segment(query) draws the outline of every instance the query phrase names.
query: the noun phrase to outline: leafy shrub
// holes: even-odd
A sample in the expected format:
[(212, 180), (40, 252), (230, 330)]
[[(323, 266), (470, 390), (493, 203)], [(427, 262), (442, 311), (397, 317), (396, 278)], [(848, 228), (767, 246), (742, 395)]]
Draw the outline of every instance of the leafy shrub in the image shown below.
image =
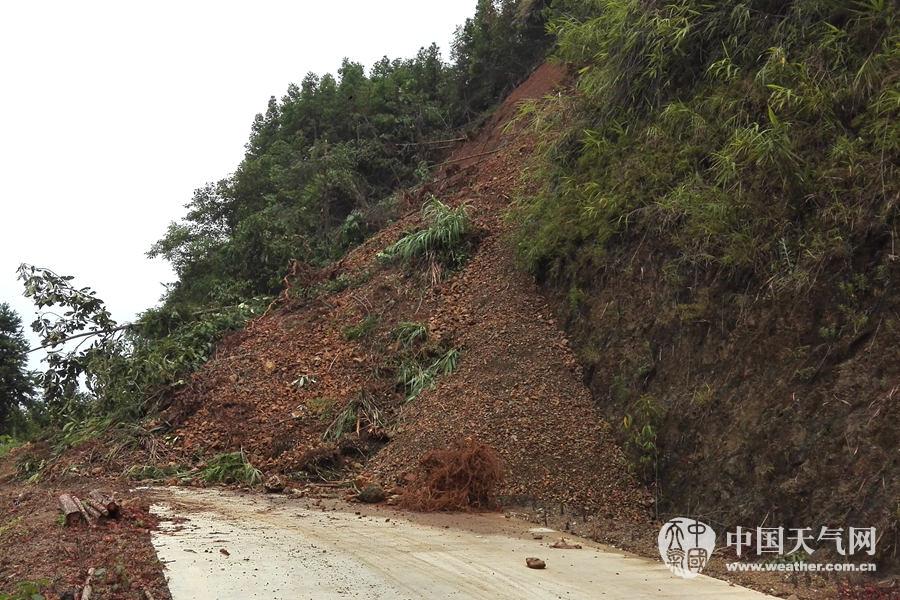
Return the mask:
[(50, 582), (46, 580), (38, 581), (25, 581), (17, 583), (15, 587), (15, 591), (11, 593), (6, 593), (0, 592), (0, 600), (45, 600), (46, 596), (40, 592), (43, 588), (49, 586)]
[(43, 457), (25, 453), (18, 457), (16, 463), (16, 478), (30, 483), (34, 483), (40, 480), (43, 471), (47, 463), (47, 459)]
[(221, 483), (230, 484), (234, 483), (251, 486), (259, 484), (262, 480), (262, 473), (251, 464), (243, 450), (219, 455), (212, 459), (199, 473), (200, 478), (207, 483)]
[(629, 413), (623, 418), (623, 428), (626, 435), (625, 446), (626, 452), (630, 455), (635, 472), (646, 481), (651, 482), (656, 481), (659, 455), (657, 444), (658, 431), (663, 417), (662, 408), (653, 396), (643, 395), (630, 407)]
[(714, 268), (725, 280), (742, 281), (750, 274), (776, 292), (808, 290), (823, 265), (835, 258), (849, 265), (852, 253), (876, 240), (889, 240), (897, 209), (890, 201), (899, 192), (895, 166), (900, 158), (900, 95), (894, 75), (900, 56), (895, 5), (885, 1), (749, 3), (738, 0), (645, 3), (637, 0), (557, 0), (551, 28), (558, 41), (557, 55), (578, 70), (577, 94), (552, 98), (526, 107), (542, 142), (534, 175), (541, 191), (521, 199), (517, 209), (519, 253), (525, 265), (540, 277), (558, 278), (568, 286), (580, 277), (592, 279), (621, 240), (651, 232), (668, 248), (680, 268)]
[(0, 435), (0, 458), (5, 457), (11, 451), (18, 446), (22, 443), (20, 441), (10, 436), (6, 435)]
[[(160, 402), (171, 387), (179, 384), (182, 376), (199, 368), (213, 352), (218, 341), (225, 333), (243, 326), (250, 318), (262, 312), (269, 299), (259, 298), (228, 307), (187, 310), (172, 308), (151, 309), (142, 314), (136, 323), (121, 325), (112, 320), (104, 302), (89, 288), (75, 289), (69, 276), (61, 276), (48, 269), (22, 265), (19, 270), (28, 295), (42, 312), (32, 326), (49, 352), (47, 357), (48, 367), (39, 377), (49, 418), (62, 428), (63, 438), (75, 443), (92, 437), (114, 421), (139, 419)], [(68, 339), (81, 342), (73, 348), (66, 345)]]
[(471, 225), (468, 213), (468, 208), (465, 204), (453, 209), (433, 197), (423, 208), (423, 217), (428, 226), (408, 234), (378, 254), (378, 258), (385, 262), (399, 261), (408, 264), (423, 263), (431, 270), (433, 280), (438, 280), (442, 269), (454, 270), (462, 265), (467, 257), (468, 244)]

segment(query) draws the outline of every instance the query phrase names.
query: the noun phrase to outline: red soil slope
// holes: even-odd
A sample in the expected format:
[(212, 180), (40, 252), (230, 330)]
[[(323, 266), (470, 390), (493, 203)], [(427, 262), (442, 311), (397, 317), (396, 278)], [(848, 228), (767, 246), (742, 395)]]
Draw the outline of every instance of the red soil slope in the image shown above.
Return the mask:
[[(595, 408), (569, 344), (531, 279), (517, 270), (505, 236), (504, 214), (519, 183), (522, 160), (534, 147), (524, 132), (503, 132), (520, 101), (551, 93), (566, 76), (560, 69), (546, 64), (511, 95), (476, 138), (460, 147), (428, 186), (412, 195), (412, 212), (365, 243), (325, 273), (296, 277), (292, 299), (223, 344), (218, 353), (180, 393), (170, 414), (184, 449), (201, 455), (244, 448), (254, 463), (265, 471), (325, 478), (339, 468), (362, 469), (388, 486), (401, 481), (428, 451), (467, 437), (492, 445), (503, 460), (506, 475), (499, 491), (503, 497), (557, 503), (615, 518), (642, 519), (648, 512), (650, 497), (634, 481), (606, 423)], [(421, 222), (418, 207), (432, 193), (448, 205), (467, 203), (480, 240), (465, 268), (435, 286), (422, 275), (378, 264), (374, 255)], [(397, 348), (390, 333), (398, 323), (412, 321), (427, 324), (434, 343), (461, 350), (458, 370), (437, 380), (436, 386), (408, 402), (394, 384)], [(348, 405), (363, 396), (379, 407), (385, 431), (366, 429), (363, 422), (333, 445), (322, 441), (322, 435)], [(342, 281), (348, 288), (299, 301), (301, 286), (337, 286)], [(368, 319), (377, 324), (364, 339), (348, 340), (345, 329)]]

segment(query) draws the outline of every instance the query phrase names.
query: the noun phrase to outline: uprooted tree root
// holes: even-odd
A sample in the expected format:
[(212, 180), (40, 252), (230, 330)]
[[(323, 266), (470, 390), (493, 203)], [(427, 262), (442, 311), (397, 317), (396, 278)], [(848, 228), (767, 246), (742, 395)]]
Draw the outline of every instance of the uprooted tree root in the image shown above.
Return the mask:
[(408, 509), (427, 512), (446, 511), (488, 510), (498, 507), (495, 490), (502, 479), (503, 473), (499, 456), (491, 447), (468, 438), (445, 449), (431, 450), (421, 461), (419, 474), (406, 485), (399, 504)]

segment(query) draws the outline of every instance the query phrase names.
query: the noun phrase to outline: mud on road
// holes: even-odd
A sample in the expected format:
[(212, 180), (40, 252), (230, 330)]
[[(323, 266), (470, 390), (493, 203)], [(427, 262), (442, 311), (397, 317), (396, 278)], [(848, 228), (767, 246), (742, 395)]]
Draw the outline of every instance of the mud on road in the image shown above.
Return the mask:
[[(165, 569), (174, 600), (379, 598), (390, 599), (445, 598), (502, 599), (615, 599), (670, 598), (760, 599), (771, 597), (704, 576), (688, 581), (673, 576), (662, 564), (569, 536), (567, 541), (581, 549), (554, 549), (549, 547), (563, 536), (551, 530), (534, 531), (534, 525), (496, 513), (457, 515), (441, 514), (417, 515), (386, 509), (360, 509), (346, 504), (280, 497), (243, 495), (215, 490), (154, 489), (152, 511), (163, 521), (153, 540)], [(525, 567), (528, 556), (545, 560), (547, 569), (535, 570)]]

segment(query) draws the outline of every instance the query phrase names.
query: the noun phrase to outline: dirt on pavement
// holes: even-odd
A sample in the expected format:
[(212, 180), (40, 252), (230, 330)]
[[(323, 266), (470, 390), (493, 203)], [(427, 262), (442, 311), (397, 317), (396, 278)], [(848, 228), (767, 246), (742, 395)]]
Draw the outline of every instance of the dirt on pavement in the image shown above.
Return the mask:
[[(153, 540), (168, 566), (174, 600), (233, 598), (287, 599), (390, 598), (548, 599), (569, 598), (574, 600), (676, 598), (761, 599), (768, 596), (710, 578), (687, 580), (673, 576), (664, 565), (568, 536), (571, 544), (561, 544), (561, 534), (495, 513), (469, 516), (460, 528), (446, 514), (415, 519), (389, 509), (354, 511), (352, 506), (273, 497), (251, 497), (213, 491), (159, 490), (154, 511), (164, 518), (177, 518), (175, 525), (164, 524)], [(528, 559), (540, 557), (547, 567), (538, 573), (526, 567)]]
[[(157, 526), (157, 518), (150, 514), (148, 501), (139, 493), (131, 492), (119, 480), (84, 480), (63, 485), (41, 484), (0, 483), (0, 592), (13, 592), (18, 584), (26, 581), (39, 582), (41, 590), (48, 599), (66, 598), (66, 593), (80, 593), (90, 567), (95, 569), (92, 585), (97, 599), (148, 600), (147, 591), (154, 600), (164, 600), (170, 598), (162, 567), (151, 543), (150, 531)], [(109, 519), (93, 528), (84, 523), (66, 527), (62, 523), (58, 500), (60, 494), (71, 493), (84, 497), (92, 488), (114, 494), (121, 507), (121, 515), (115, 519)]]

